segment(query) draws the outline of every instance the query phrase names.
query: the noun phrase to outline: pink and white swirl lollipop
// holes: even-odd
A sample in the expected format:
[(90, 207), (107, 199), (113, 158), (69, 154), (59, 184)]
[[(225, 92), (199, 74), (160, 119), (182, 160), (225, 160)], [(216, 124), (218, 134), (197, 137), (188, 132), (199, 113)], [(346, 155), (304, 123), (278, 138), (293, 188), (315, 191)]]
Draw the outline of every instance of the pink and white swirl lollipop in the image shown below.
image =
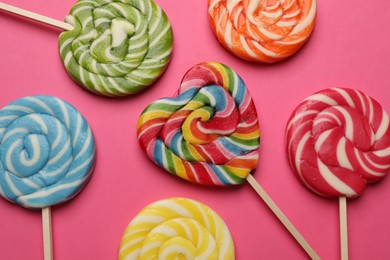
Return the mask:
[(286, 131), (286, 147), (291, 168), (300, 181), (313, 192), (326, 197), (340, 197), (340, 221), (342, 249), (342, 258), (348, 258), (346, 228), (346, 198), (353, 198), (361, 195), (368, 183), (372, 183), (380, 180), (386, 176), (390, 168), (390, 124), (389, 116), (379, 103), (364, 93), (353, 89), (332, 88), (320, 91), (310, 96), (300, 103), (290, 117)]

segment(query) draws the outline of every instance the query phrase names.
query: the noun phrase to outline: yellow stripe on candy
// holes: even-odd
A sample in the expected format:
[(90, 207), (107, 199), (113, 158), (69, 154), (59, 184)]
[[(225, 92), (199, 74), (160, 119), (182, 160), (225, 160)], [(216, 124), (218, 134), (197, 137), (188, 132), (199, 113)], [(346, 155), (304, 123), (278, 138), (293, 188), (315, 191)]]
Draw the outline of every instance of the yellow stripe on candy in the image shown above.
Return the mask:
[[(163, 224), (165, 226), (158, 226), (152, 230), (143, 243), (144, 245), (148, 245), (146, 250), (141, 251), (140, 259), (154, 259), (157, 254), (160, 259), (179, 259), (184, 256), (187, 256), (182, 259), (197, 259), (195, 258), (204, 259), (200, 256), (207, 256), (207, 259), (218, 259), (218, 254), (215, 240), (213, 238), (205, 226), (192, 219), (184, 218), (175, 218), (177, 219), (169, 220)], [(187, 229), (183, 232), (179, 232), (183, 230), (183, 226)]]
[(184, 166), (181, 159), (179, 157), (175, 156), (173, 156), (174, 163), (176, 172), (177, 175), (182, 178), (188, 180), (188, 177)]
[(170, 117), (172, 113), (171, 112), (161, 111), (155, 111), (151, 112), (143, 113), (140, 117), (139, 121), (138, 122), (137, 128), (138, 128), (143, 124), (148, 121), (157, 118), (168, 118)]
[(189, 151), (192, 157), (194, 157), (194, 159), (198, 162), (204, 162), (205, 160), (192, 145), (188, 145), (187, 148)]
[(259, 138), (260, 136), (259, 130), (254, 132), (244, 134), (240, 133), (235, 133), (231, 134), (231, 136), (239, 139), (243, 139), (245, 140)]
[[(161, 245), (160, 251), (166, 258), (167, 259), (174, 259), (181, 260), (190, 259), (194, 259), (196, 255), (196, 249), (190, 241), (178, 238), (173, 238)], [(181, 244), (181, 252), (182, 256), (178, 256), (172, 249), (177, 247), (177, 244)]]
[(240, 168), (228, 166), (225, 166), (226, 168), (232, 172), (237, 176), (244, 179), (248, 176), (249, 173), (250, 175), (250, 170), (249, 170), (246, 168)]
[(203, 106), (204, 104), (201, 102), (192, 100), (186, 104), (182, 109), (183, 110), (188, 110), (192, 111), (197, 109)]
[(227, 73), (226, 68), (219, 63), (213, 63), (213, 65), (216, 69), (217, 68), (223, 79), (223, 83), (222, 86), (224, 86), (227, 90), (228, 88), (230, 83), (228, 74)]

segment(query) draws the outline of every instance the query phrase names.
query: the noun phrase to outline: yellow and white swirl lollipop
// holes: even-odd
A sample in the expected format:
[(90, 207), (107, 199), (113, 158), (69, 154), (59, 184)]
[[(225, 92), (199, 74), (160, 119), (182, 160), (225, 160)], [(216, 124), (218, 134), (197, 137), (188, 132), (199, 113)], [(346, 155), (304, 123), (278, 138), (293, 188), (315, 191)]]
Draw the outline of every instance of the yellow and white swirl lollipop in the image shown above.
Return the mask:
[(223, 260), (234, 259), (234, 246), (232, 238), (228, 228), (222, 219), (214, 210), (199, 202), (190, 199), (182, 198), (171, 198), (155, 202), (144, 208), (129, 224), (124, 233), (121, 243), (118, 260), (140, 259), (214, 259)]

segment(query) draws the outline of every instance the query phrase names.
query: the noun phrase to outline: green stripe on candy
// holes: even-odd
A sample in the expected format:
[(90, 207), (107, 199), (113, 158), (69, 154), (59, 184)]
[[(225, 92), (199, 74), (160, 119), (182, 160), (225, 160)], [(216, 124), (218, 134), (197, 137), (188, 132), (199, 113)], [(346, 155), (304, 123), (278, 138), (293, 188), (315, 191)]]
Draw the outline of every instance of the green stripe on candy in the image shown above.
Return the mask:
[(172, 151), (168, 149), (164, 146), (164, 150), (166, 158), (166, 161), (165, 160), (164, 164), (166, 163), (166, 168), (171, 172), (177, 174), (177, 170), (174, 161)]
[(224, 65), (226, 73), (228, 77), (229, 81), (228, 89), (227, 89), (229, 93), (233, 94), (235, 86), (236, 87), (237, 87), (236, 84), (236, 76), (238, 76), (234, 73), (233, 72), (229, 67), (227, 67)]
[(235, 143), (250, 147), (253, 147), (253, 149), (257, 149), (259, 145), (259, 140), (258, 138), (250, 139), (242, 139), (231, 136), (230, 136), (226, 138), (229, 139)]
[(186, 159), (188, 161), (193, 162), (197, 160), (192, 156), (192, 155), (188, 148), (188, 143), (186, 142), (182, 142), (181, 145), (181, 149), (185, 160)]
[(143, 114), (152, 112), (156, 111), (161, 112), (161, 111), (166, 112), (172, 114), (182, 107), (182, 105), (178, 104), (178, 105), (162, 103), (157, 103), (155, 102), (151, 104), (144, 110)]
[(239, 177), (238, 176), (233, 173), (235, 172), (233, 172), (226, 167), (228, 166), (220, 165), (219, 167), (221, 172), (225, 174), (230, 178), (232, 179), (234, 183), (238, 184), (243, 183), (244, 179)]

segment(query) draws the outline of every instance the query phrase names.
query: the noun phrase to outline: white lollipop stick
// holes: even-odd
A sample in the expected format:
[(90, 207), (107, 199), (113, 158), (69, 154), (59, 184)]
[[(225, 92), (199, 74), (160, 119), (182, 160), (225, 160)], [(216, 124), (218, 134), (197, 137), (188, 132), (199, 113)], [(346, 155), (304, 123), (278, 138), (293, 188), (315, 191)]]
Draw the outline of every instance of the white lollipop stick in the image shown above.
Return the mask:
[(49, 25), (66, 30), (73, 30), (74, 28), (72, 25), (67, 23), (50, 18), (39, 14), (22, 9), (9, 5), (0, 2), (0, 9), (5, 10), (12, 13), (38, 21), (42, 22)]
[(348, 260), (348, 241), (347, 222), (347, 202), (346, 197), (342, 196), (343, 197), (339, 197), (339, 207), (340, 227), (340, 235), (341, 255), (341, 259), (344, 260)]
[(44, 260), (52, 260), (53, 258), (52, 236), (51, 214), (51, 210), (50, 207), (47, 207), (42, 209), (42, 218), (43, 236), (44, 256)]
[(310, 257), (313, 259), (322, 259), (318, 255), (314, 250), (304, 238), (290, 221), (271, 198), (250, 173), (246, 179), (251, 186), (263, 200), (276, 216), (282, 223), (290, 233), (296, 240)]

